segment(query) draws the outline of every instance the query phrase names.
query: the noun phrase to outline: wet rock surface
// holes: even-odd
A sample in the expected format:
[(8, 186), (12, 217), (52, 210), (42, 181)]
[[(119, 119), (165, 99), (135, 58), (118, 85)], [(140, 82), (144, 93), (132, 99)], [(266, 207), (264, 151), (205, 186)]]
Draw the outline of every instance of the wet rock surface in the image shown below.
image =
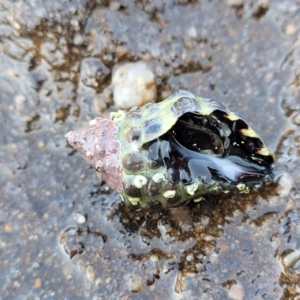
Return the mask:
[[(299, 157), (300, 153), (299, 100), (300, 6), (297, 1), (131, 1), (20, 1), (0, 0), (0, 64), (2, 68), (0, 78), (0, 157), (1, 177), (0, 218), (1, 222), (0, 241), (1, 272), (0, 277), (0, 299), (256, 299), (298, 299), (300, 295), (300, 195)], [(161, 100), (173, 90), (184, 88), (196, 94), (217, 99), (246, 119), (275, 153), (278, 159), (274, 170), (278, 182), (248, 195), (226, 199), (210, 198), (184, 207), (153, 213), (129, 211), (120, 200), (118, 194), (99, 181), (83, 159), (67, 145), (64, 136), (71, 129), (78, 128), (94, 117), (116, 110), (111, 91), (111, 75), (114, 67), (125, 62), (145, 61), (154, 73), (157, 87), (157, 99)]]

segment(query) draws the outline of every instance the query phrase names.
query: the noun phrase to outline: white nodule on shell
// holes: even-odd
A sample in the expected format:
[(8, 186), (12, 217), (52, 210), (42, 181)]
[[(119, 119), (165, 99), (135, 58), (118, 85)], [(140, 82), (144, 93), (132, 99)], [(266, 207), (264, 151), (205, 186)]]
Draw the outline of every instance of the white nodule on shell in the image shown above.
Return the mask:
[(155, 183), (159, 183), (160, 182), (164, 179), (164, 175), (161, 173), (155, 173), (152, 178), (152, 179)]
[(139, 175), (135, 177), (134, 180), (134, 185), (138, 188), (142, 188), (142, 186), (144, 186), (147, 182), (147, 181), (146, 177), (142, 176), (143, 175)]
[(92, 126), (97, 124), (97, 120), (96, 119), (92, 119), (94, 120), (89, 121), (89, 125), (91, 125)]
[(93, 153), (89, 151), (87, 151), (86, 154), (87, 157), (92, 157), (93, 155)]
[(164, 192), (163, 195), (165, 198), (172, 198), (176, 195), (176, 191), (174, 190), (168, 190)]
[(133, 141), (132, 143), (131, 141), (131, 148), (133, 152), (138, 152), (139, 150), (139, 143), (137, 141)]
[(96, 171), (98, 168), (103, 168), (103, 161), (99, 160), (97, 162), (96, 160), (95, 167)]
[(152, 102), (156, 102), (156, 97), (157, 89), (154, 75), (145, 62), (141, 61), (140, 62), (128, 63), (118, 66), (114, 69), (112, 77), (112, 81), (114, 101), (117, 106), (122, 109), (125, 109), (135, 105), (140, 106)]
[(193, 200), (196, 204), (197, 203), (203, 200), (203, 197), (198, 198)]
[(194, 195), (194, 194), (198, 187), (198, 183), (193, 183), (193, 184), (186, 186), (186, 190), (189, 195)]

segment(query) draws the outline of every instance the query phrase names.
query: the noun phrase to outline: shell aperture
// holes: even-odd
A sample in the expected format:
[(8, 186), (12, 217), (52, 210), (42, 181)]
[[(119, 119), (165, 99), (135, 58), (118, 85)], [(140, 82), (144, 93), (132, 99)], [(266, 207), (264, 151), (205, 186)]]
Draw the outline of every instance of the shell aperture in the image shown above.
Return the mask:
[(241, 192), (240, 184), (251, 186), (258, 183), (271, 173), (271, 166), (274, 161), (274, 156), (251, 128), (239, 117), (226, 109), (224, 105), (217, 101), (198, 97), (187, 91), (177, 91), (161, 102), (156, 104), (148, 104), (142, 107), (137, 107), (111, 114), (110, 119), (98, 118), (91, 121), (89, 125), (81, 129), (69, 132), (67, 138), (70, 144), (81, 153), (88, 162), (96, 168), (99, 179), (106, 181), (109, 186), (119, 191), (125, 203), (137, 208), (146, 207), (153, 209), (158, 209), (180, 205), (191, 199), (197, 199), (208, 194), (222, 194), (230, 192)]

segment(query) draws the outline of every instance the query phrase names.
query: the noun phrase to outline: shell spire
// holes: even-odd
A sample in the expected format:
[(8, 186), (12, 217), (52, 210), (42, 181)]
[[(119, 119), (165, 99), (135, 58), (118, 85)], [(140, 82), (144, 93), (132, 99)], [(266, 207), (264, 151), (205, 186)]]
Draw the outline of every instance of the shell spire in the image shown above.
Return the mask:
[(71, 131), (67, 133), (66, 137), (70, 145), (82, 154), (89, 164), (93, 166), (96, 169), (99, 179), (105, 181), (112, 188), (118, 190), (122, 189), (122, 180), (123, 176), (122, 169), (120, 162), (120, 153), (121, 143), (115, 138), (118, 131), (118, 126), (112, 121), (105, 118), (97, 117), (89, 122), (89, 125), (75, 131)]

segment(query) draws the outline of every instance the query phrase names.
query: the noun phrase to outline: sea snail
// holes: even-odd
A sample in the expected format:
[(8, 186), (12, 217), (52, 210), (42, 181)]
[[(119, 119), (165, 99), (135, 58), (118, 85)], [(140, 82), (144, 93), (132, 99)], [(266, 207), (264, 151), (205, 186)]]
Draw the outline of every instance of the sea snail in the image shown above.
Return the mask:
[(109, 119), (100, 117), (90, 121), (88, 126), (69, 132), (66, 136), (70, 145), (80, 152), (87, 161), (96, 169), (98, 177), (103, 180), (112, 188), (118, 190), (125, 203), (138, 208), (147, 207), (151, 209), (163, 208), (176, 206), (184, 203), (191, 199), (197, 200), (210, 194), (222, 194), (230, 192), (247, 192), (248, 188), (260, 182), (271, 174), (271, 167), (275, 157), (268, 149), (263, 142), (247, 123), (234, 113), (227, 110), (223, 104), (214, 100), (198, 97), (187, 91), (181, 90), (172, 94), (162, 102), (147, 104), (141, 107), (133, 107), (124, 111), (119, 111), (111, 114)]

